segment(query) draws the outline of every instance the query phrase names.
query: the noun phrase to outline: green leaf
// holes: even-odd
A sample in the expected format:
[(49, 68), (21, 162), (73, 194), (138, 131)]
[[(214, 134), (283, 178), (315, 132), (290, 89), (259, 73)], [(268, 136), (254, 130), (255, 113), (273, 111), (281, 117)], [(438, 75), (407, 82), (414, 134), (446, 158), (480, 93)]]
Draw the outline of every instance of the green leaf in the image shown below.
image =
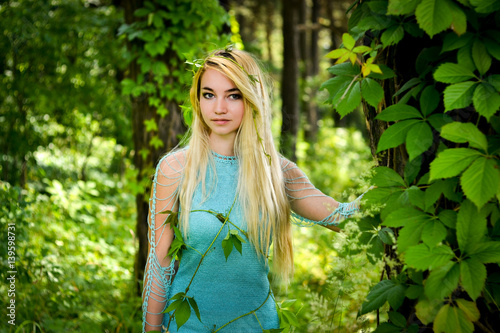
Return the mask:
[(421, 190), (416, 186), (412, 186), (406, 190), (406, 194), (408, 195), (409, 202), (414, 206), (423, 210), (424, 210), (425, 202), (425, 192)]
[(489, 159), (481, 156), (474, 161), (469, 168), (465, 171), (461, 177), (461, 185), (465, 195), (480, 208), (492, 198), (494, 197), (500, 184), (500, 172), (497, 164), (493, 159)]
[(437, 245), (446, 238), (447, 234), (447, 230), (441, 221), (437, 220), (432, 220), (427, 222), (423, 228), (421, 237), (423, 242), (430, 247), (433, 247)]
[(393, 311), (390, 311), (388, 314), (390, 321), (395, 325), (402, 328), (406, 327), (407, 321), (406, 319), (401, 313)]
[(430, 114), (436, 109), (439, 104), (440, 100), (440, 96), (438, 92), (433, 85), (430, 85), (425, 88), (421, 95), (420, 99), (420, 103), (421, 111), (424, 116), (426, 116)]
[(449, 0), (423, 0), (417, 7), (415, 13), (416, 18), (419, 25), (431, 38), (435, 35), (444, 30), (450, 27), (453, 19)]
[(478, 214), (478, 210), (472, 202), (468, 200), (464, 200), (457, 215), (457, 239), (460, 250), (464, 253), (468, 253), (469, 249), (473, 249), (481, 242), (486, 230), (486, 219)]
[(378, 143), (377, 153), (384, 150), (391, 148), (397, 147), (405, 141), (407, 135), (410, 128), (421, 121), (414, 119), (408, 119), (410, 120), (405, 120), (394, 124), (384, 131)]
[(389, 228), (383, 228), (377, 232), (380, 239), (384, 244), (393, 245), (395, 244), (395, 236), (393, 231)]
[[(419, 300), (415, 307), (417, 316), (419, 320), (426, 325), (434, 321), (434, 319), (442, 305), (442, 300), (429, 300), (424, 298)], [(458, 278), (457, 283), (458, 285)]]
[[(494, 89), (500, 92), (500, 76), (499, 74), (495, 74), (493, 75), (489, 75), (486, 79), (486, 81), (494, 87)], [(497, 132), (500, 132), (500, 130), (497, 130)]]
[(441, 245), (431, 248), (430, 248), (425, 244), (419, 244), (411, 247), (406, 250), (405, 258), (407, 265), (416, 269), (421, 270), (432, 270), (436, 268), (440, 267), (448, 263), (454, 257), (454, 253), (450, 247), (446, 245)]
[(486, 242), (482, 242), (478, 244), (471, 249), (468, 254), (474, 259), (480, 262), (485, 264), (490, 263), (500, 263), (500, 242), (496, 241), (490, 241)]
[(404, 15), (409, 14), (414, 12), (418, 4), (421, 0), (389, 0), (387, 14), (392, 15)]
[(474, 322), (478, 321), (480, 317), (480, 313), (475, 302), (468, 301), (464, 299), (455, 299), (455, 302), (458, 306), (465, 314), (466, 316), (470, 321)]
[(361, 90), (360, 86), (361, 86), (359, 82), (354, 82), (351, 87), (347, 89), (341, 97), (335, 107), (337, 111), (342, 117), (353, 111), (357, 107), (361, 104)]
[[(180, 305), (182, 302), (182, 297), (181, 299), (177, 299), (168, 306), (163, 312), (164, 313), (168, 313), (172, 311), (177, 309)], [(183, 292), (182, 294), (184, 294)]]
[(470, 147), (478, 148), (487, 151), (488, 143), (485, 135), (472, 123), (467, 123), (453, 122), (442, 127), (440, 135), (444, 138), (453, 142), (462, 143), (469, 142)]
[(430, 179), (433, 180), (441, 178), (450, 178), (458, 175), (475, 160), (480, 157), (481, 153), (476, 150), (465, 148), (455, 148), (451, 149), (447, 149), (438, 154), (437, 158), (432, 161), (430, 165)]
[(438, 300), (440, 301), (445, 298), (452, 294), (452, 293), (458, 286), (460, 274), (460, 269), (459, 265), (455, 262), (449, 262), (444, 265), (440, 267), (438, 267), (430, 273), (424, 284), (424, 290), (427, 297), (431, 300)]
[(496, 0), (470, 0), (470, 4), (475, 7), (475, 11), (479, 13), (487, 13), (485, 14), (491, 13), (500, 9), (500, 3)]
[(408, 132), (406, 139), (406, 146), (409, 156), (410, 161), (426, 151), (430, 148), (433, 142), (433, 136), (432, 131), (429, 125), (425, 122), (420, 122), (411, 127)]
[(390, 213), (381, 224), (389, 227), (400, 227), (415, 223), (416, 224), (422, 224), (422, 225), (430, 219), (429, 215), (415, 208), (411, 207), (405, 207), (394, 211), (394, 212)]
[(441, 52), (442, 53), (453, 50), (462, 48), (470, 43), (472, 45), (471, 41), (474, 34), (470, 33), (466, 33), (460, 36), (453, 32), (450, 32), (445, 35), (443, 42), (443, 46)]
[(343, 46), (348, 49), (351, 50), (354, 48), (355, 42), (354, 38), (350, 35), (348, 33), (344, 33), (342, 36)]
[(425, 191), (424, 206), (424, 210), (426, 210), (434, 205), (436, 202), (440, 197), (442, 193), (441, 185), (442, 181), (438, 180), (429, 186)]
[(423, 294), (424, 293), (424, 289), (422, 285), (413, 285), (413, 284), (409, 286), (405, 293), (406, 297), (410, 299), (416, 299), (420, 298)]
[(335, 65), (329, 68), (328, 71), (329, 72), (334, 75), (341, 76), (351, 76), (351, 78), (359, 74), (360, 74), (361, 70), (359, 66), (360, 65), (353, 65), (349, 62), (345, 62), (347, 63), (343, 63)]
[(491, 57), (488, 53), (486, 48), (482, 41), (478, 39), (476, 39), (473, 44), (472, 51), (472, 57), (475, 65), (481, 75), (483, 75), (488, 71), (491, 66), (492, 61)]
[(493, 57), (498, 60), (500, 60), (500, 44), (498, 43), (494, 40), (490, 38), (485, 38), (483, 41), (489, 54)]
[(377, 115), (375, 119), (386, 121), (394, 121), (410, 119), (414, 118), (418, 118), (423, 119), (422, 114), (415, 108), (409, 105), (405, 104), (394, 104), (384, 109), (381, 113)]
[(375, 79), (379, 79), (382, 80), (390, 78), (392, 78), (395, 76), (395, 72), (389, 67), (383, 64), (378, 64), (379, 67), (382, 72), (382, 74), (373, 72), (370, 73), (368, 77)]
[(439, 220), (445, 225), (450, 228), (455, 229), (456, 229), (457, 217), (457, 212), (456, 212), (452, 210), (442, 210), (438, 215)]
[(457, 55), (457, 61), (458, 65), (459, 65), (466, 68), (472, 72), (476, 70), (473, 59), (472, 58), (472, 45), (466, 45), (458, 50)]
[(373, 184), (379, 187), (388, 187), (401, 186), (406, 187), (406, 184), (399, 174), (394, 170), (387, 167), (380, 166), (374, 169), (374, 175), (372, 179)]
[(462, 82), (450, 85), (444, 89), (444, 99), (445, 111), (448, 111), (456, 109), (461, 109), (469, 106), (472, 102), (473, 94), (477, 84), (477, 82), (469, 81)]
[(451, 29), (458, 35), (461, 35), (465, 33), (467, 29), (467, 19), (465, 14), (463, 10), (453, 2), (449, 2), (452, 15)]
[(228, 237), (226, 240), (226, 238), (222, 240), (222, 246), (223, 250), (226, 260), (227, 261), (230, 254), (231, 254), (233, 247), (233, 243)]
[(194, 298), (192, 297), (188, 297), (188, 300), (191, 307), (194, 310), (197, 317), (200, 322), (201, 322), (201, 318), (198, 306)]
[(451, 304), (446, 304), (441, 308), (436, 316), (433, 326), (434, 332), (439, 333), (443, 332), (448, 333), (472, 333), (474, 330), (474, 326), (472, 322), (468, 320), (464, 313), (460, 308), (449, 305)]
[(397, 239), (397, 248), (399, 253), (403, 253), (409, 248), (416, 245), (420, 242), (422, 233), (425, 223), (409, 223), (399, 231), (399, 235)]
[(373, 106), (373, 107), (377, 107), (380, 102), (382, 101), (384, 94), (383, 88), (381, 87), (379, 83), (374, 80), (369, 78), (364, 78), (361, 84), (361, 92), (363, 99), (365, 99), (367, 103)]
[(393, 25), (383, 32), (381, 36), (381, 41), (385, 48), (386, 47), (396, 44), (400, 42), (404, 36), (404, 31), (403, 26), (399, 25)]
[(500, 95), (489, 83), (481, 82), (477, 87), (474, 92), (473, 99), (473, 104), (477, 112), (483, 116), (489, 121), (490, 117), (496, 113), (500, 107)]
[(134, 16), (139, 17), (143, 17), (147, 15), (152, 11), (146, 8), (141, 8), (136, 10), (135, 9)]
[(486, 267), (479, 261), (473, 258), (469, 258), (460, 262), (460, 276), (462, 285), (469, 295), (472, 300), (476, 300), (479, 296), (484, 286), (486, 279)]
[(358, 315), (362, 315), (375, 310), (381, 307), (387, 300), (389, 303), (393, 309), (397, 310), (402, 303), (405, 297), (405, 293), (406, 287), (391, 280), (382, 280), (376, 285), (371, 289), (365, 301), (362, 305)]
[(191, 313), (191, 309), (189, 303), (187, 299), (184, 299), (175, 312), (175, 317), (177, 328), (178, 329), (185, 324), (190, 317)]
[(386, 322), (382, 323), (372, 332), (375, 333), (399, 333), (401, 332), (401, 328), (393, 324)]
[(453, 122), (453, 120), (449, 115), (442, 113), (436, 113), (438, 114), (431, 115), (427, 120), (431, 125), (432, 127), (438, 131), (440, 131), (442, 127), (446, 124)]
[(448, 63), (444, 63), (437, 68), (433, 75), (435, 80), (440, 82), (447, 83), (457, 83), (465, 81), (471, 79), (475, 77), (474, 73), (466, 67), (460, 64)]

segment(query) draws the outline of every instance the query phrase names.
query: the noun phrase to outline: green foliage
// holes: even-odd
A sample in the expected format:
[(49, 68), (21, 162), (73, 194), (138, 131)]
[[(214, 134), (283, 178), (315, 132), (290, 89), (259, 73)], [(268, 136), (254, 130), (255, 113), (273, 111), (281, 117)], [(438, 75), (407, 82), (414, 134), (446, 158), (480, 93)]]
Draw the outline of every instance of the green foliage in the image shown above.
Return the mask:
[(127, 146), (131, 144), (130, 132), (121, 130), (129, 125), (128, 114), (129, 104), (120, 97), (117, 77), (122, 69), (123, 54), (115, 37), (115, 29), (119, 26), (121, 16), (115, 7), (107, 5), (92, 9), (85, 7), (82, 1), (76, 0), (63, 1), (55, 5), (49, 0), (28, 0), (24, 1), (3, 1), (0, 7), (0, 70), (0, 148), (2, 155), (0, 162), (0, 171), (3, 179), (14, 185), (22, 185), (26, 180), (21, 171), (34, 166), (34, 153), (39, 146), (46, 146), (62, 139), (66, 145), (76, 149), (75, 133), (84, 130), (93, 136), (113, 137), (121, 144)]
[[(365, 195), (368, 210), (374, 210), (376, 215), (360, 223), (363, 234), (384, 226), (386, 233), (360, 239), (371, 246), (370, 256), (383, 257), (396, 263), (386, 266), (387, 277), (372, 288), (360, 310), (361, 315), (378, 309), (388, 302), (391, 309), (398, 310), (404, 301), (408, 306), (403, 311), (389, 313), (389, 322), (379, 326), (375, 332), (418, 331), (419, 325), (433, 325), (434, 332), (472, 332), (477, 325), (493, 330), (492, 318), (498, 318), (500, 299), (497, 292), (500, 257), (500, 168), (498, 112), (500, 108), (499, 67), (500, 34), (499, 30), (500, 6), (496, 1), (417, 0), (413, 1), (390, 0), (386, 1), (365, 1), (358, 3), (350, 17), (348, 37), (344, 37), (343, 48), (330, 52), (342, 60), (328, 70), (334, 76), (323, 84), (330, 94), (328, 102), (342, 115), (363, 103), (368, 118), (371, 111), (376, 113), (375, 120), (387, 126), (377, 143), (378, 158), (385, 160), (385, 154), (399, 157), (387, 162), (391, 167), (376, 167), (371, 182), (378, 187)], [(393, 76), (379, 77), (363, 75), (362, 64), (370, 59), (374, 65), (382, 62), (392, 68), (397, 78), (391, 86)], [(416, 53), (414, 68), (401, 68), (404, 61), (384, 62), (409, 48)], [(361, 94), (352, 87), (369, 78), (384, 88), (383, 92)], [(371, 46), (367, 54), (355, 53), (358, 41)], [(421, 323), (413, 322), (408, 309), (414, 309)], [(394, 248), (388, 251), (392, 243), (392, 234), (396, 239)], [(390, 73), (382, 67), (382, 73)]]
[[(101, 332), (107, 330), (119, 330), (125, 332), (135, 332), (140, 330), (140, 298), (135, 294), (134, 279), (131, 269), (135, 252), (134, 235), (134, 197), (124, 192), (121, 175), (113, 172), (113, 160), (103, 156), (113, 156), (115, 149), (122, 150), (111, 140), (101, 142), (99, 152), (91, 155), (87, 164), (88, 181), (76, 181), (72, 175), (79, 173), (79, 161), (86, 159), (81, 153), (65, 148), (39, 148), (34, 155), (38, 168), (30, 169), (29, 176), (30, 182), (26, 190), (11, 186), (3, 181), (0, 186), (0, 199), (2, 203), (0, 222), (2, 237), (7, 238), (7, 223), (16, 223), (16, 326), (10, 331), (6, 324), (0, 328), (0, 332), (26, 332), (36, 329), (46, 332)], [(2, 280), (7, 272), (6, 249), (3, 245), (0, 249), (2, 274)], [(1, 294), (7, 295), (6, 284), (1, 284), (0, 289)], [(57, 179), (47, 178), (57, 174)]]

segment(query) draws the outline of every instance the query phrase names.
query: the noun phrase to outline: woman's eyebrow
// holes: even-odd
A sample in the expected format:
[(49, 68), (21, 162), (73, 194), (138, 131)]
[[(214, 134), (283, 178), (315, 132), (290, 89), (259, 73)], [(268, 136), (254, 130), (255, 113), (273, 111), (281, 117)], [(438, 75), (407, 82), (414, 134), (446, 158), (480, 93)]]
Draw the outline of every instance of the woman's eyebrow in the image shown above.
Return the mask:
[[(240, 92), (240, 90), (239, 89), (235, 87), (236, 88), (232, 88), (225, 91), (226, 93), (233, 92)], [(213, 92), (214, 90), (212, 88), (208, 87), (202, 87), (202, 90), (212, 91)]]

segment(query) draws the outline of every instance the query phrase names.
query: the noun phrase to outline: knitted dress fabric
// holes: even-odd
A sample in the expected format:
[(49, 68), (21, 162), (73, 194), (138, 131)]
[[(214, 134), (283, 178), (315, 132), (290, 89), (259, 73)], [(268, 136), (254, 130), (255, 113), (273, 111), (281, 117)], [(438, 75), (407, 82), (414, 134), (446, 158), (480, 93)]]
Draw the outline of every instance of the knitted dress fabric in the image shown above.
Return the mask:
[[(195, 190), (189, 215), (189, 226), (187, 234), (181, 236), (188, 247), (183, 249), (180, 263), (166, 257), (172, 236), (164, 236), (172, 232), (168, 224), (164, 223), (168, 215), (164, 212), (174, 209), (183, 177), (186, 154), (186, 148), (161, 158), (157, 166), (150, 200), (149, 229), (148, 237), (149, 249), (145, 272), (143, 292), (143, 332), (148, 327), (165, 332), (197, 333), (210, 332), (260, 332), (264, 329), (279, 328), (279, 323), (275, 303), (267, 277), (269, 270), (267, 261), (255, 248), (241, 231), (247, 231), (246, 221), (237, 197), (239, 163), (237, 158), (219, 155), (212, 152), (214, 163), (209, 163), (206, 175), (206, 187), (204, 192), (201, 183)], [(320, 207), (333, 200), (314, 187), (301, 170), (292, 162), (281, 157), (281, 168), (283, 172), (285, 189), (290, 202), (300, 202), (307, 206), (319, 203)], [(316, 220), (311, 220), (292, 212), (290, 221), (299, 226), (335, 225), (359, 210), (359, 198), (349, 203), (338, 203), (338, 207), (330, 210)], [(172, 297), (187, 290), (186, 296), (193, 298), (199, 309), (200, 321), (192, 309), (190, 318), (178, 330), (175, 315), (162, 313), (173, 302)], [(243, 240), (240, 254), (235, 246), (226, 259), (222, 243), (228, 232), (237, 233)], [(178, 208), (182, 213), (182, 205)]]
[[(279, 324), (274, 301), (269, 295), (270, 288), (267, 276), (268, 270), (263, 258), (258, 256), (253, 246), (246, 240), (242, 245), (241, 255), (235, 248), (226, 260), (221, 243), (230, 229), (238, 230), (230, 224), (226, 224), (214, 242), (196, 274), (187, 294), (195, 299), (200, 311), (201, 323), (193, 313), (188, 321), (181, 327), (180, 332), (211, 332), (234, 319), (245, 314), (249, 314), (222, 328), (219, 332), (263, 332), (255, 316), (257, 316), (264, 329), (278, 328)], [(193, 199), (192, 210), (209, 210), (226, 215), (230, 211), (229, 220), (241, 229), (246, 230), (245, 221), (238, 201), (231, 210), (236, 193), (238, 174), (238, 161), (233, 158), (223, 158), (215, 156), (215, 167), (217, 176), (214, 180), (214, 172), (209, 168), (207, 175), (208, 198), (203, 201), (201, 185), (197, 188)], [(215, 215), (199, 211), (189, 214), (189, 232), (184, 242), (196, 249), (199, 253), (189, 247), (183, 250), (181, 261), (170, 288), (169, 298), (177, 293), (185, 291), (201, 259), (201, 254), (205, 252), (221, 229), (222, 223)], [(178, 332), (173, 319), (169, 328), (169, 332)], [(254, 315), (249, 313), (259, 307), (266, 300), (265, 304)], [(163, 327), (167, 327), (169, 317), (165, 315)]]

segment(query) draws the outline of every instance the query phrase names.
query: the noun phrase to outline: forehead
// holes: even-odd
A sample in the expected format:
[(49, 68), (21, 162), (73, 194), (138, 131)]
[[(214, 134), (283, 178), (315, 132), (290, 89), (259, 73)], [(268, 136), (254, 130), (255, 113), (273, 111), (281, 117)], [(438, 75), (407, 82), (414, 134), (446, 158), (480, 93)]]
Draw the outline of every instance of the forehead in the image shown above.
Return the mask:
[(201, 88), (206, 88), (208, 87), (213, 89), (215, 88), (227, 90), (228, 89), (232, 89), (236, 87), (233, 81), (226, 76), (220, 72), (212, 68), (208, 68), (202, 75), (201, 80)]

